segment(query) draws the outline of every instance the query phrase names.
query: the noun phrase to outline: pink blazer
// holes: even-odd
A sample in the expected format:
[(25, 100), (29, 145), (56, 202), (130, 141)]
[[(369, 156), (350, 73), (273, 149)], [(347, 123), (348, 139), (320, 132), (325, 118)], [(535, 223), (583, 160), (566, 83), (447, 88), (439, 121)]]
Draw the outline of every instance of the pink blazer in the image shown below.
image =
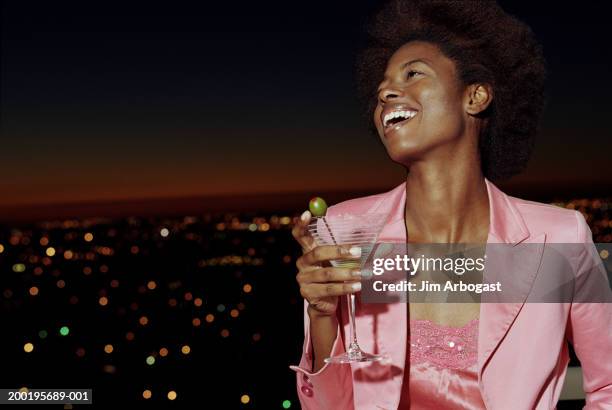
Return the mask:
[[(482, 303), (480, 309), (480, 320), (478, 342), (478, 380), (483, 399), (488, 409), (554, 409), (560, 395), (569, 360), (567, 340), (571, 342), (581, 363), (586, 401), (585, 409), (612, 409), (612, 303)], [(297, 389), (302, 408), (306, 410), (325, 409), (398, 409), (404, 371), (406, 371), (407, 307), (405, 303), (367, 304), (358, 307), (356, 325), (360, 346), (366, 351), (383, 353), (391, 357), (389, 362), (370, 364), (326, 365), (316, 373), (311, 372), (312, 349), (305, 301), (304, 312), (305, 341), (299, 366), (290, 366), (297, 374)], [(524, 200), (507, 195), (489, 181), (485, 179), (490, 203), (490, 228), (487, 243), (592, 243), (592, 234), (582, 214), (550, 205)], [(345, 201), (329, 208), (327, 214), (385, 212), (391, 215), (379, 238), (380, 242), (405, 242), (404, 207), (406, 192), (404, 182), (389, 192)], [(345, 309), (341, 309), (340, 324), (331, 355), (343, 354), (348, 333), (348, 320)], [(540, 259), (535, 258), (514, 274), (523, 282), (527, 293), (538, 271)], [(609, 289), (607, 280), (602, 285)]]

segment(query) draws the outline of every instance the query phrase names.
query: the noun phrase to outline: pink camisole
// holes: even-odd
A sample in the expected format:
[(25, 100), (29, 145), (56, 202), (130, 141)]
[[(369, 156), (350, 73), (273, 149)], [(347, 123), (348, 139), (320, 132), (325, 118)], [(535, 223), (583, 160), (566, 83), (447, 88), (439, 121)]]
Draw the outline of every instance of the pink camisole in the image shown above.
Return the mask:
[(464, 326), (460, 328), (443, 326), (427, 320), (410, 320), (410, 347), (409, 398), (411, 410), (432, 409), (485, 409), (478, 383), (477, 362), (478, 319), (474, 319)]

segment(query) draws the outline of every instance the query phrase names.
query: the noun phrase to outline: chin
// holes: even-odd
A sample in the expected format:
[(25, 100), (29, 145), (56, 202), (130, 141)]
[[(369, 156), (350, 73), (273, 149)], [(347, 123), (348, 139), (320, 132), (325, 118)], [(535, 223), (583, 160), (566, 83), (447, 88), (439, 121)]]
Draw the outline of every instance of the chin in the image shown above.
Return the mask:
[(421, 159), (427, 150), (423, 143), (417, 139), (415, 140), (412, 139), (408, 141), (404, 140), (395, 140), (395, 141), (383, 139), (383, 145), (385, 146), (388, 156), (395, 162), (407, 166), (417, 160)]
[(422, 157), (422, 152), (419, 150), (407, 150), (387, 149), (387, 153), (390, 159), (394, 162), (404, 166), (408, 167), (413, 163)]
[(393, 162), (402, 166), (406, 168), (407, 170), (415, 161), (415, 160), (411, 158), (401, 157), (394, 157), (390, 156), (390, 158)]

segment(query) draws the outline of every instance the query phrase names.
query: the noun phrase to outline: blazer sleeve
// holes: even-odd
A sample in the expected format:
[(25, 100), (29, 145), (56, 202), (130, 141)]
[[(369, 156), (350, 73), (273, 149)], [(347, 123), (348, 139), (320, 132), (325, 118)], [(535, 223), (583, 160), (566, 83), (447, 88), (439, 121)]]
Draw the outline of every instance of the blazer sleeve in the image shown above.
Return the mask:
[(576, 281), (574, 299), (570, 308), (570, 328), (569, 337), (581, 365), (583, 374), (583, 385), (586, 401), (585, 410), (606, 409), (612, 409), (612, 297), (606, 271), (596, 249), (592, 239), (592, 233), (584, 217), (580, 212), (576, 211), (578, 240), (580, 244), (584, 245), (578, 257), (576, 268)]
[[(308, 302), (304, 299), (304, 341), (302, 355), (298, 366), (289, 366), (296, 372), (297, 380), (297, 391), (302, 409), (307, 410), (346, 410), (353, 409), (352, 371), (350, 365), (342, 364), (326, 364), (317, 372), (312, 373), (313, 350), (310, 335), (310, 328), (309, 317), (307, 313)], [(339, 323), (336, 337), (332, 349), (331, 356), (343, 354), (345, 350), (340, 324)]]

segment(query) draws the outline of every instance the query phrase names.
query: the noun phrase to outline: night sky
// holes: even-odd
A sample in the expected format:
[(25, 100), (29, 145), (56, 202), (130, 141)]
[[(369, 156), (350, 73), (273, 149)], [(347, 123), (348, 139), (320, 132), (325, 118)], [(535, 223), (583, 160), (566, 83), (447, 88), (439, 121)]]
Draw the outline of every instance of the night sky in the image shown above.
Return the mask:
[[(204, 2), (40, 2), (12, 0), (2, 3), (0, 205), (218, 194), (234, 194), (343, 189), (387, 189), (402, 181), (403, 169), (389, 161), (381, 144), (367, 133), (360, 121), (351, 78), (354, 51), (359, 39), (360, 22), (375, 2), (301, 2), (299, 11), (285, 2), (225, 2), (226, 6)], [(549, 101), (536, 151), (527, 171), (514, 181), (518, 184), (563, 184), (566, 188), (586, 184), (612, 184), (609, 166), (612, 149), (609, 116), (612, 111), (608, 15), (596, 2), (581, 2), (579, 7), (534, 7), (533, 2), (503, 1), (505, 9), (530, 24), (543, 44), (549, 67)]]

